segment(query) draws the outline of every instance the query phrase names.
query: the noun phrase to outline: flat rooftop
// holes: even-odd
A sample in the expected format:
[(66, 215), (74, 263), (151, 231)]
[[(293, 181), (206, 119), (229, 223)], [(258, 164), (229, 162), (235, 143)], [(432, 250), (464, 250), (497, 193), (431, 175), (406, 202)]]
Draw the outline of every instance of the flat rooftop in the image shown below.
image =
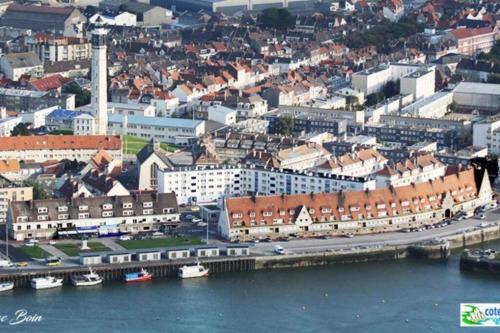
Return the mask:
[[(193, 129), (197, 127), (204, 122), (201, 120), (196, 120), (177, 118), (155, 117), (140, 116), (134, 115), (128, 115), (127, 120), (128, 124), (150, 126), (157, 127), (180, 128), (188, 128)], [(124, 116), (119, 114), (108, 114), (108, 121), (111, 123), (124, 123)]]

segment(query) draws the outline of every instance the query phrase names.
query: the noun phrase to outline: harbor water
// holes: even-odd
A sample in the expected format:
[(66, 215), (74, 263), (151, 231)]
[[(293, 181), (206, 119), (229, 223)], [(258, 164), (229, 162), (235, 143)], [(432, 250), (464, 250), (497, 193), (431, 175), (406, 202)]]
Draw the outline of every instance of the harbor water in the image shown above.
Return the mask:
[[(0, 294), (0, 332), (122, 332), (351, 332), (459, 332), (459, 303), (464, 302), (500, 302), (500, 277), (459, 272), (459, 253), (455, 253), (448, 261), (406, 260), (377, 262), (213, 275), (207, 278), (184, 280), (172, 278), (137, 284), (110, 282), (98, 287), (80, 288), (65, 286), (61, 289), (39, 291), (20, 289)], [(25, 309), (25, 316), (18, 319), (14, 313)], [(500, 250), (500, 241), (487, 245)]]

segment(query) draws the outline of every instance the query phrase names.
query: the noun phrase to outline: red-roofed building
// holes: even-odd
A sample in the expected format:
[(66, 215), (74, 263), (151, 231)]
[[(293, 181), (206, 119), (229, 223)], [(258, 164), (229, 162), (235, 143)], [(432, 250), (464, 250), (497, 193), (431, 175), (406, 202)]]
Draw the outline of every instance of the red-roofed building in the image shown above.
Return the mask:
[(65, 159), (87, 162), (97, 154), (100, 150), (104, 149), (111, 155), (114, 160), (122, 161), (122, 139), (118, 136), (107, 136), (103, 135), (87, 136), (59, 135), (47, 135), (43, 136), (28, 136), (0, 137), (0, 159), (32, 160), (35, 162), (44, 162), (50, 160), (55, 160), (59, 161)]
[(482, 52), (489, 52), (493, 46), (495, 42), (499, 37), (499, 32), (498, 27), (493, 28), (489, 27), (485, 27), (481, 28), (477, 28), (471, 29), (463, 28), (451, 30), (449, 33), (451, 39), (456, 41), (457, 45), (458, 53), (460, 54), (472, 56), (476, 55)]
[(487, 172), (470, 168), (431, 181), (396, 187), (389, 187), (372, 190), (329, 193), (321, 193), (225, 198), (218, 226), (219, 232), (225, 239), (245, 241), (265, 237), (276, 238), (293, 234), (307, 236), (320, 234), (340, 235), (351, 233), (364, 234), (393, 231), (400, 229), (438, 223), (462, 212), (472, 212), (478, 207), (493, 202), (492, 191)]
[(60, 92), (62, 87), (68, 80), (63, 78), (61, 75), (57, 74), (55, 75), (50, 76), (34, 81), (33, 80), (30, 84), (33, 89), (33, 90), (46, 92), (44, 91), (47, 91), (56, 90)]

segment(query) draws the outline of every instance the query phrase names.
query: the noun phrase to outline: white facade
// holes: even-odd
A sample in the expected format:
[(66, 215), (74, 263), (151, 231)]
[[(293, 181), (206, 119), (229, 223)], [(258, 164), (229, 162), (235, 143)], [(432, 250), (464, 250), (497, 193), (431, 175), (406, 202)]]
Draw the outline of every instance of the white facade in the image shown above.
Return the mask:
[(33, 128), (38, 128), (46, 125), (46, 117), (51, 113), (56, 110), (60, 108), (59, 106), (54, 106), (47, 108), (43, 109), (32, 112), (21, 113), (20, 115), (22, 118), (22, 122), (27, 123), (31, 123)]
[(433, 95), (415, 102), (401, 109), (401, 114), (405, 115), (409, 115), (413, 117), (434, 118), (440, 118), (444, 116), (448, 111), (448, 107), (453, 101), (453, 93), (446, 91), (440, 91), (433, 94)]
[(102, 23), (107, 25), (122, 26), (136, 26), (137, 24), (137, 16), (134, 14), (127, 12), (123, 12), (113, 16), (107, 16), (99, 14), (96, 14), (89, 18), (89, 23), (95, 23), (99, 16), (102, 21)]
[(221, 105), (212, 105), (207, 108), (208, 116), (208, 120), (210, 120), (221, 123), (227, 125), (231, 125), (236, 123), (236, 119), (237, 111), (223, 106)]
[(491, 121), (486, 121), (473, 124), (473, 146), (482, 147), (486, 147), (489, 153), (494, 154), (500, 154), (500, 120), (495, 120)]
[(309, 193), (314, 192), (329, 192), (374, 189), (376, 185), (375, 180), (350, 177), (338, 177), (309, 172), (295, 172), (273, 169), (239, 166), (219, 168), (215, 167), (202, 167), (158, 170), (158, 189), (159, 193), (175, 192), (179, 204), (216, 202), (225, 197), (247, 195), (251, 193), (257, 193), (261, 195)]
[(418, 70), (405, 76), (401, 78), (400, 85), (400, 94), (404, 96), (412, 94), (414, 100), (419, 100), (423, 98), (429, 97), (433, 95), (435, 91), (435, 67), (431, 67), (420, 70)]
[(94, 117), (88, 114), (84, 113), (73, 119), (73, 131), (74, 135), (95, 135), (96, 128), (95, 127), (96, 123)]
[(7, 117), (9, 118), (0, 119), (0, 136), (10, 136), (11, 132), (14, 128), (15, 127), (22, 122), (22, 117)]
[(175, 112), (179, 106), (179, 98), (174, 96), (171, 96), (171, 98), (167, 98), (163, 99), (159, 98), (153, 98), (151, 99), (150, 104), (155, 108), (156, 112), (156, 116), (163, 117), (171, 117)]
[(351, 79), (353, 88), (363, 92), (366, 96), (381, 91), (384, 86), (389, 82), (398, 80), (407, 75), (420, 70), (424, 70), (428, 67), (421, 65), (399, 63), (392, 63), (388, 65), (381, 65), (358, 72), (353, 74)]
[(92, 108), (95, 113), (96, 126), (95, 127), (95, 134), (106, 135), (107, 131), (107, 124), (108, 122), (107, 115), (107, 53), (106, 40), (107, 30), (99, 27), (92, 31), (92, 58), (91, 71), (92, 69), (91, 78), (92, 83), (91, 104)]

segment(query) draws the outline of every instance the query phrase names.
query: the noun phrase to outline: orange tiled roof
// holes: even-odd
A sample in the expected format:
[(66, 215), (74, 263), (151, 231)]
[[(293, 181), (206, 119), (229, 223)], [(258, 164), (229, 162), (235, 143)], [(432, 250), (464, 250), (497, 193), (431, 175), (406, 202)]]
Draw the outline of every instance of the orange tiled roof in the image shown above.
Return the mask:
[(463, 28), (452, 30), (451, 33), (455, 38), (460, 39), (470, 38), (472, 37), (490, 33), (493, 31), (491, 27), (482, 27), (484, 28), (479, 28), (471, 29)]
[(440, 208), (445, 197), (449, 194), (456, 203), (471, 200), (477, 196), (478, 190), (474, 175), (474, 169), (470, 168), (464, 171), (439, 178), (432, 181), (393, 188), (384, 188), (368, 191), (360, 191), (332, 193), (303, 194), (280, 196), (282, 195), (271, 196), (230, 198), (224, 199), (230, 226), (240, 225), (251, 226), (251, 221), (255, 221), (258, 226), (263, 220), (266, 225), (273, 225), (273, 219), (283, 219), (283, 224), (294, 223), (298, 213), (304, 205), (314, 221), (329, 221), (333, 215), (334, 221), (344, 221), (359, 220), (368, 218), (368, 212), (374, 218), (387, 216), (388, 217), (433, 210)]
[(4, 137), (0, 137), (0, 150), (6, 151), (21, 150), (58, 149), (110, 149), (112, 150), (121, 149), (121, 138), (118, 136), (106, 136), (102, 135), (88, 136), (58, 135), (46, 135), (44, 136), (26, 136)]
[(19, 160), (15, 159), (10, 159), (6, 160), (0, 160), (0, 173), (6, 173), (13, 172), (17, 173), (20, 172), (20, 164)]

